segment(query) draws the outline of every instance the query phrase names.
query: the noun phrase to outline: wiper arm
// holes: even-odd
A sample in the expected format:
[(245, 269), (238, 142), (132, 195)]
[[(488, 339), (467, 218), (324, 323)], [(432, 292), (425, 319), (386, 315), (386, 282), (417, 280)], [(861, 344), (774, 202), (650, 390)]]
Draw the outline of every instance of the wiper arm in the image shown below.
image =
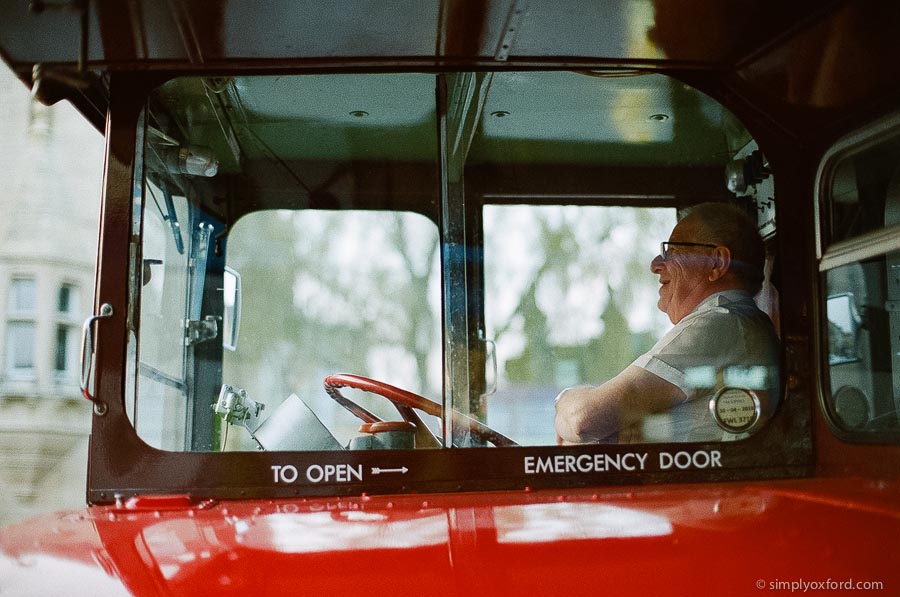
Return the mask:
[(172, 197), (169, 191), (164, 188), (162, 189), (165, 205), (165, 214), (151, 186), (148, 185), (148, 189), (158, 209), (163, 220), (169, 223), (173, 236), (176, 248), (179, 254), (184, 254), (184, 244), (180, 226)]
[(180, 226), (172, 197), (170, 193), (167, 189), (162, 189), (166, 208), (166, 214), (163, 214), (163, 219), (169, 223), (173, 236), (176, 248), (179, 254), (184, 254), (184, 244)]

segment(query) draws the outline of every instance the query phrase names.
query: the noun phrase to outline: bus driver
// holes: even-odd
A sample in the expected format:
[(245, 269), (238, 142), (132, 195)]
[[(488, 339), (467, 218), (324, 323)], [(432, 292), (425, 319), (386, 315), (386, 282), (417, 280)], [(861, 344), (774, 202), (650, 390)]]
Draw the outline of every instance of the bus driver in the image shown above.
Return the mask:
[(760, 398), (762, 421), (771, 416), (777, 404), (778, 339), (770, 319), (752, 300), (762, 286), (765, 257), (764, 245), (754, 223), (739, 207), (730, 204), (706, 203), (691, 208), (674, 229), (649, 267), (660, 279), (658, 308), (667, 314), (674, 327), (653, 346), (618, 375), (599, 386), (581, 386), (563, 390), (556, 399), (555, 429), (559, 443), (659, 441), (706, 441), (723, 439), (724, 432), (718, 427), (709, 410), (709, 398), (724, 384), (751, 383)]

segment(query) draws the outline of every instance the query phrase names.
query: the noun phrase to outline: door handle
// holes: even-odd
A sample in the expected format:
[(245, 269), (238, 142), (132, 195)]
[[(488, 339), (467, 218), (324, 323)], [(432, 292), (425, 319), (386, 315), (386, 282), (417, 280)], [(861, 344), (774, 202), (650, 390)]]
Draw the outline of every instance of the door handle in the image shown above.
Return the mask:
[(95, 398), (91, 395), (89, 386), (91, 374), (93, 367), (94, 339), (93, 327), (95, 322), (101, 319), (110, 318), (113, 314), (113, 308), (109, 303), (104, 303), (100, 308), (99, 314), (88, 317), (85, 321), (82, 327), (81, 353), (80, 357), (81, 371), (80, 387), (83, 395), (87, 400), (95, 401)]

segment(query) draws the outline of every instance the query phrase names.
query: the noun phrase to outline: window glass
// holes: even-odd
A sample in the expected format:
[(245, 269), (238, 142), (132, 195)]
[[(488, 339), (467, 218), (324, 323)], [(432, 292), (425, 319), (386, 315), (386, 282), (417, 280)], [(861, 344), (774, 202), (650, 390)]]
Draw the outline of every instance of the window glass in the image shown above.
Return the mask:
[[(666, 239), (676, 224), (675, 209), (568, 206), (488, 205), (484, 211), (486, 336), (496, 345), (497, 378), (482, 402), (488, 425), (524, 444), (552, 445), (563, 428), (562, 441), (614, 443), (712, 441), (746, 436), (726, 431), (710, 412), (710, 400), (731, 388), (740, 417), (771, 417), (772, 395), (777, 396), (776, 350), (771, 322), (753, 303), (751, 294), (730, 289), (694, 306), (675, 327), (663, 309), (661, 279), (675, 286), (675, 265), (696, 257), (697, 246), (672, 244), (666, 259), (659, 257), (660, 239)], [(639, 403), (614, 403), (605, 387), (631, 377), (633, 370), (678, 386), (682, 397), (668, 408), (654, 408), (642, 413)], [(577, 415), (570, 415), (571, 393), (581, 392)], [(553, 399), (563, 391), (569, 401), (565, 410)], [(577, 431), (570, 430), (569, 420), (576, 420)], [(650, 400), (652, 396), (641, 395), (636, 401)], [(747, 352), (733, 349), (745, 345)]]
[(77, 325), (78, 305), (78, 294), (75, 286), (71, 284), (62, 284), (59, 288), (57, 295), (57, 310), (58, 320), (55, 333), (54, 368), (57, 382), (64, 383), (75, 383), (77, 369), (79, 330)]
[(830, 244), (855, 238), (896, 225), (900, 225), (900, 205), (885, 201), (892, 183), (896, 187), (897, 164), (900, 164), (900, 137), (893, 137), (867, 147), (835, 163), (832, 168), (826, 213), (831, 217), (826, 224), (829, 228), (826, 242)]
[(36, 323), (34, 319), (37, 309), (37, 285), (35, 280), (30, 278), (13, 278), (11, 282), (7, 307), (8, 319), (7, 323), (6, 360), (6, 366), (7, 372), (11, 379), (30, 379), (34, 376), (36, 341)]
[(37, 287), (34, 279), (13, 279), (11, 284), (10, 299), (8, 307), (8, 313), (15, 315), (25, 315), (32, 314), (36, 311), (37, 305)]
[(900, 328), (893, 311), (887, 310), (895, 299), (885, 299), (885, 282), (891, 263), (900, 264), (900, 254), (893, 252), (886, 255), (832, 269), (825, 273), (827, 293), (825, 310), (827, 330), (827, 351), (830, 382), (828, 401), (836, 422), (844, 429), (858, 433), (888, 432), (897, 433), (900, 427), (899, 381), (900, 359), (897, 355), (896, 334)]
[[(132, 259), (135, 335), (128, 352), (135, 389), (129, 393), (129, 414), (142, 440), (166, 450), (342, 450), (362, 435), (358, 449), (411, 445), (415, 420), (423, 423), (416, 437), (427, 446), (440, 446), (441, 426), (435, 412), (414, 414), (381, 396), (395, 386), (440, 405), (443, 394), (438, 216), (437, 131), (434, 75), (402, 74), (175, 79), (154, 91), (140, 122), (143, 179), (139, 186), (141, 246)], [(344, 373), (379, 382), (374, 392), (355, 389), (338, 380), (323, 388), (326, 377)], [(401, 430), (366, 427), (380, 419), (400, 423)], [(232, 124), (223, 132), (223, 118)]]
[[(228, 265), (241, 273), (242, 285), (241, 333), (235, 352), (225, 352), (222, 378), (230, 385), (245, 391), (252, 400), (265, 405), (266, 414), (273, 412), (290, 396), (296, 396), (321, 422), (343, 447), (350, 443), (364, 422), (323, 392), (323, 381), (330, 375), (348, 372), (375, 379), (440, 402), (442, 381), (441, 364), (439, 238), (436, 224), (420, 214), (353, 210), (336, 211), (278, 210), (253, 213), (240, 220), (229, 235)], [(387, 422), (400, 419), (397, 409), (386, 398), (350, 388), (340, 388), (341, 394)], [(257, 445), (247, 434), (230, 434), (229, 448), (257, 449)], [(437, 417), (426, 417), (426, 423), (437, 433), (441, 429)]]
[(10, 375), (14, 377), (31, 376), (34, 370), (35, 342), (36, 336), (35, 331), (36, 327), (34, 322), (13, 321), (7, 324), (7, 349), (8, 353), (7, 364)]
[(68, 368), (68, 347), (69, 331), (67, 327), (62, 325), (57, 326), (56, 340), (55, 369), (59, 372), (65, 372)]
[(555, 444), (553, 399), (563, 388), (585, 384), (599, 385), (615, 376), (656, 342), (672, 324), (656, 307), (658, 283), (650, 271), (650, 262), (658, 253), (660, 239), (666, 239), (676, 220), (676, 210), (578, 206), (489, 205), (484, 208), (486, 323), (487, 335), (496, 345), (497, 372), (496, 391), (486, 397), (487, 423), (527, 444)]
[[(738, 304), (771, 344), (727, 343), (751, 348), (733, 360), (713, 341), (693, 358), (650, 351), (682, 333), (661, 310), (660, 273), (651, 269), (663, 241), (673, 241), (665, 261), (681, 266), (738, 247), (689, 235), (670, 239), (680, 206), (730, 199), (722, 180), (725, 164), (751, 141), (747, 132), (718, 102), (661, 74), (608, 77), (589, 72), (495, 73), (323, 75), (174, 79), (153, 92), (140, 122), (141, 170), (135, 225), (142, 243), (132, 251), (131, 303), (134, 338), (128, 350), (135, 390), (129, 395), (129, 413), (142, 439), (169, 450), (319, 450), (554, 445), (561, 439), (573, 443), (712, 441), (744, 437), (771, 416), (777, 399), (777, 340), (768, 318), (753, 305), (752, 290), (717, 298), (704, 309), (731, 314)], [(640, 370), (667, 383), (664, 408), (655, 403), (613, 436), (560, 437), (558, 394), (570, 386), (603, 386), (643, 357), (655, 363)], [(744, 331), (712, 320), (715, 327), (691, 333), (723, 339)], [(747, 222), (760, 246), (756, 220)]]
[(69, 284), (64, 284), (60, 286), (58, 295), (57, 310), (60, 314), (75, 314), (78, 310), (78, 299), (75, 287)]
[(77, 327), (69, 324), (58, 324), (56, 328), (55, 347), (55, 354), (54, 367), (57, 374), (57, 381), (65, 383), (75, 383), (78, 366), (79, 331)]
[[(740, 188), (750, 209), (742, 209), (721, 183), (726, 160), (748, 157), (755, 145), (739, 122), (716, 101), (664, 75), (642, 73), (616, 78), (601, 72), (487, 73), (453, 78), (449, 103), (453, 107), (482, 96), (481, 115), (474, 126), (452, 109), (448, 115), (450, 148), (456, 147), (455, 133), (463, 131), (467, 151), (448, 155), (449, 198), (444, 232), (449, 242), (474, 242), (478, 247), (461, 259), (448, 261), (446, 286), (466, 288), (466, 308), (448, 299), (449, 360), (453, 409), (482, 422), (515, 443), (529, 445), (716, 441), (746, 438), (772, 416), (780, 400), (778, 373), (779, 343), (771, 319), (753, 302), (764, 273), (765, 250), (751, 188)], [(475, 429), (454, 423), (454, 445), (480, 446), (494, 443)], [(705, 203), (708, 208), (675, 234), (676, 208)], [(463, 234), (452, 225), (461, 198), (480, 211), (480, 219), (468, 218)], [(707, 284), (702, 269), (728, 255), (735, 256), (716, 284)], [(663, 241), (674, 241), (668, 251), (660, 250)], [(652, 268), (660, 252), (669, 255)], [(676, 285), (674, 272), (687, 275)]]
[(900, 222), (900, 135), (885, 135), (884, 128), (879, 127), (880, 140), (857, 144), (836, 153), (832, 163), (826, 164), (831, 175), (825, 182), (825, 213), (831, 214), (831, 240), (855, 239), (853, 243), (826, 245), (821, 264), (823, 279), (823, 319), (826, 362), (830, 383), (825, 393), (828, 410), (838, 428), (858, 437), (898, 437), (900, 433), (900, 314), (900, 281), (896, 274), (900, 264), (900, 242), (897, 232)]
[(140, 374), (137, 378), (138, 390), (142, 399), (136, 402), (133, 415), (137, 429), (143, 439), (160, 448), (177, 449), (184, 445), (188, 403), (185, 397), (188, 381), (185, 356), (188, 289), (188, 281), (193, 271), (190, 260), (195, 240), (201, 242), (196, 234), (192, 234), (186, 199), (148, 181), (146, 187), (147, 205), (144, 216), (143, 250), (140, 264), (141, 296), (140, 306), (141, 340), (137, 369)]

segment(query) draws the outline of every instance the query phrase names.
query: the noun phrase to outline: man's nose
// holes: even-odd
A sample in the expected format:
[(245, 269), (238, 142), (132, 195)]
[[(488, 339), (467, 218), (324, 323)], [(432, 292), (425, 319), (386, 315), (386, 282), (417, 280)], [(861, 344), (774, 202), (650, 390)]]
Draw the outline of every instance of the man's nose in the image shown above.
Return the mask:
[(651, 272), (658, 275), (658, 274), (662, 273), (665, 262), (661, 255), (657, 255), (651, 262), (650, 266)]

